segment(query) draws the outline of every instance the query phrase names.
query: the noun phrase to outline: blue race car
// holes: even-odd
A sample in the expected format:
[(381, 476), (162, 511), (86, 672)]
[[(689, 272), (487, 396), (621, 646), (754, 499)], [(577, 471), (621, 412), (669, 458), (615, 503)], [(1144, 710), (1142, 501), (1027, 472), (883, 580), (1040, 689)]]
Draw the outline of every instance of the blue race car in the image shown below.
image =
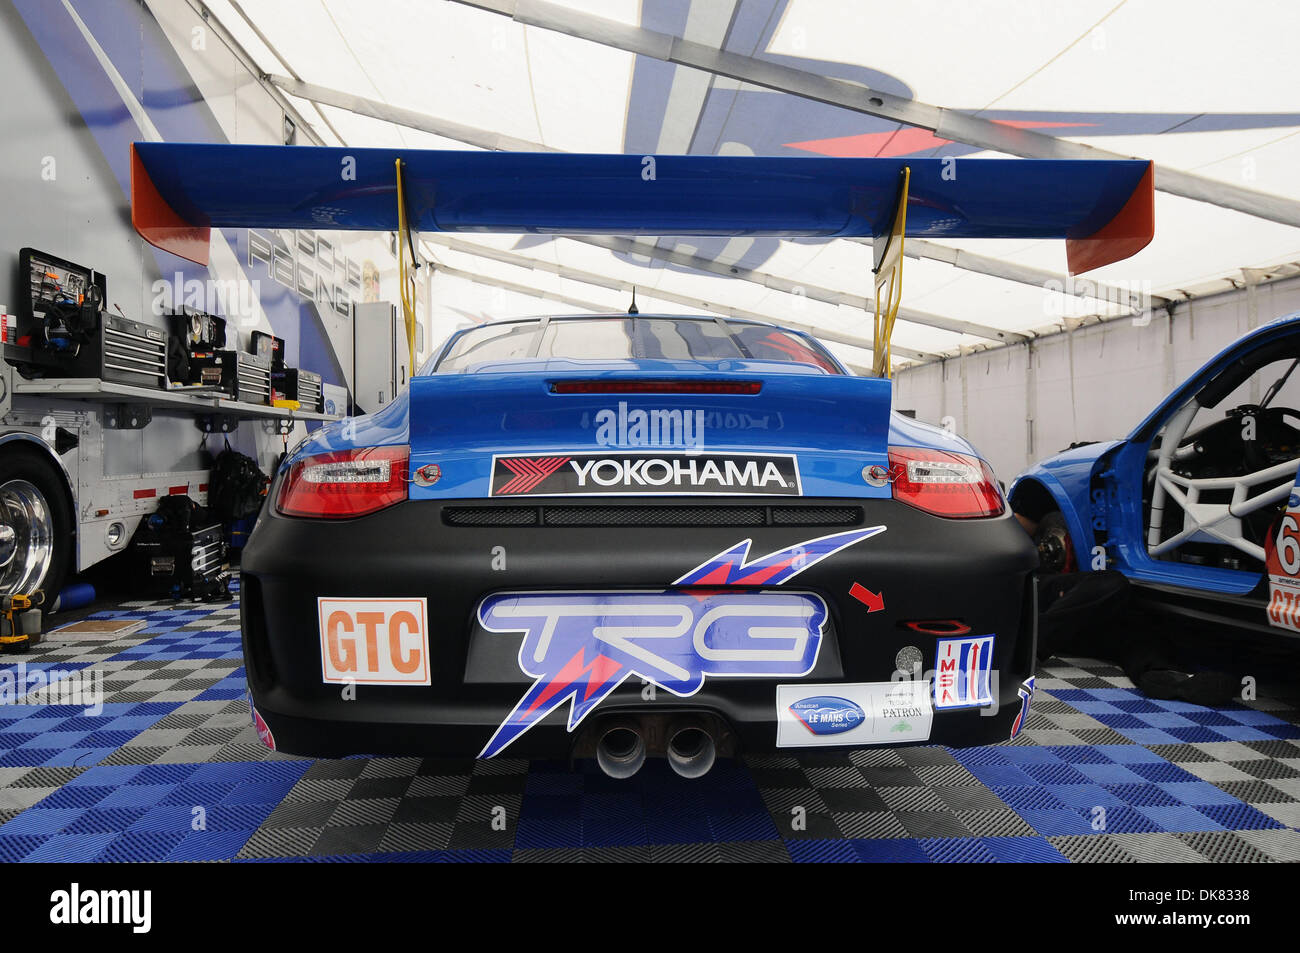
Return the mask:
[[(731, 318), (632, 314), (532, 318), (483, 325), (454, 335), (395, 402), (375, 414), (323, 426), (283, 461), (242, 559), (242, 642), (255, 723), (265, 744), (302, 755), (594, 756), (609, 775), (628, 776), (655, 752), (686, 777), (706, 772), (718, 754), (791, 748), (931, 743), (962, 746), (1005, 740), (1023, 725), (1033, 691), (1035, 548), (1010, 515), (992, 471), (967, 442), (891, 411), (891, 332), (899, 308), (904, 237), (1064, 238), (1071, 272), (1089, 271), (1134, 254), (1154, 236), (1153, 166), (1140, 160), (850, 159), (542, 154), (154, 143), (132, 145), (132, 223), (150, 243), (200, 264), (231, 227), (396, 230), (400, 286), (407, 289), (416, 231), (873, 238), (875, 305), (872, 377), (854, 377), (813, 337), (772, 324)], [(403, 294), (410, 352), (418, 318)]]
[(1300, 606), (1300, 538), (1291, 508), (1300, 505), (1300, 491), (1295, 490), (1300, 457), (1300, 376), (1292, 373), (1300, 363), (1300, 314), (1291, 314), (1244, 335), (1191, 376), (1124, 439), (1077, 446), (1038, 463), (1015, 479), (1008, 494), (1013, 510), (1034, 528), (1044, 573), (1109, 568), (1120, 570), (1134, 585), (1143, 605), (1182, 619), (1230, 625), (1253, 633), (1295, 637)]
[(243, 557), (241, 600), (248, 683), (268, 743), (300, 754), (595, 755), (611, 773), (631, 773), (648, 751), (666, 753), (683, 774), (705, 770), (716, 754), (829, 744), (986, 743), (1010, 736), (1033, 665), (1033, 546), (1009, 514), (993, 474), (968, 443), (890, 411), (890, 381), (852, 376), (813, 337), (753, 321), (657, 315), (543, 317), (482, 325), (456, 334), (395, 403), (373, 415), (322, 427), (283, 462)]

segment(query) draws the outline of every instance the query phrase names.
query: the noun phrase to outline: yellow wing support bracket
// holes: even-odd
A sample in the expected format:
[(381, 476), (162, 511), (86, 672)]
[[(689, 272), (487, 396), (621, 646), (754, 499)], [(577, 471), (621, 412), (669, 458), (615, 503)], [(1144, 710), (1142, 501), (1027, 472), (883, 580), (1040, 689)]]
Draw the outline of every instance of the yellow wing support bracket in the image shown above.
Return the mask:
[(890, 378), (891, 374), (890, 340), (901, 301), (903, 253), (910, 174), (910, 167), (904, 167), (901, 171), (898, 200), (888, 235), (878, 236), (873, 240), (874, 268), (874, 300), (875, 314), (873, 352), (873, 374), (878, 377)]
[(407, 210), (406, 195), (403, 180), (403, 162), (400, 158), (395, 161), (397, 202), (398, 209), (399, 289), (407, 339), (411, 373), (415, 371), (417, 359), (416, 350), (416, 321), (415, 306), (417, 298), (414, 271), (419, 265), (415, 257), (415, 243)]

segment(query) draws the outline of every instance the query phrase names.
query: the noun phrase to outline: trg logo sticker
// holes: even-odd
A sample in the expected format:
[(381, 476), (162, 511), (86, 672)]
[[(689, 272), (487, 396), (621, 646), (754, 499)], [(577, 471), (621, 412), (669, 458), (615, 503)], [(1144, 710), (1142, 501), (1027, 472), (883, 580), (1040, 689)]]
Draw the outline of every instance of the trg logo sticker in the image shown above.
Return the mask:
[[(485, 745), (479, 757), (495, 756), (557, 708), (569, 702), (568, 730), (572, 732), (593, 709), (629, 677), (638, 676), (682, 698), (698, 693), (707, 677), (800, 677), (814, 671), (828, 608), (816, 594), (773, 591), (705, 591), (682, 588), (654, 591), (501, 592), (485, 597), (478, 609), (478, 622), (487, 632), (524, 633), (518, 657), (521, 670), (535, 681)], [(879, 525), (806, 541), (750, 561), (748, 539), (718, 554), (674, 581), (676, 586), (745, 585), (777, 587), (832, 554), (885, 530)]]

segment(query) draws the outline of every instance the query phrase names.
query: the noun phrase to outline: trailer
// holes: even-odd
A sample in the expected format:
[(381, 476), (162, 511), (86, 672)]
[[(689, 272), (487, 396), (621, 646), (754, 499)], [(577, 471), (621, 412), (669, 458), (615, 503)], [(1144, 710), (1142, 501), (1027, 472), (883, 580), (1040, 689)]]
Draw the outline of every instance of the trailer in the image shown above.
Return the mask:
[[(210, 266), (201, 267), (149, 246), (131, 229), (130, 144), (136, 140), (286, 144), (321, 141), (311, 122), (264, 76), (238, 42), (198, 3), (115, 3), (57, 6), (0, 2), (0, 74), (10, 119), (0, 140), (0, 182), (8, 203), (0, 224), (0, 317), (7, 332), (0, 364), (0, 594), (45, 590), (51, 605), (65, 580), (126, 549), (139, 523), (166, 495), (184, 493), (203, 504), (207, 498), (209, 454), (226, 441), (270, 472), (278, 455), (318, 424), (390, 400), (410, 375), (397, 358), (388, 302), (398, 300), (396, 250), (390, 236), (345, 234), (318, 229), (227, 229), (212, 235)], [(24, 373), (14, 334), (27, 290), (18, 258), (25, 247), (80, 264), (106, 279), (103, 315), (169, 333), (169, 315), (198, 295), (197, 309), (226, 318), (230, 350), (249, 352), (254, 332), (280, 340), (285, 363), (320, 387), (323, 413), (170, 390), (165, 379), (150, 387), (47, 367), (40, 376)], [(420, 327), (418, 360), (432, 347), (432, 327)], [(422, 310), (430, 300), (426, 276), (416, 288)]]
[(154, 511), (160, 498), (183, 493), (201, 504), (207, 502), (208, 470), (201, 463), (200, 447), (213, 435), (230, 435), (245, 421), (268, 437), (288, 437), (297, 425), (337, 419), (337, 415), (246, 403), (212, 395), (184, 394), (89, 378), (46, 378), (27, 380), (7, 359), (0, 368), (0, 595), (44, 591), (50, 606), (68, 577), (126, 549), (141, 519)]

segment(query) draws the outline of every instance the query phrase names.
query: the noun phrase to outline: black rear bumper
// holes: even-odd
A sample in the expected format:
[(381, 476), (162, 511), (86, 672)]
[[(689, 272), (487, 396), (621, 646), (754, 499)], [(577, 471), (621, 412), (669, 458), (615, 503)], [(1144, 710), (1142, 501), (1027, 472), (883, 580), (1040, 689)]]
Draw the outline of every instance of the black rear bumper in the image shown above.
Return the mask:
[[(247, 679), (252, 699), (280, 751), (314, 756), (375, 755), (476, 756), (533, 682), (517, 663), (521, 636), (484, 632), (475, 613), (483, 597), (501, 590), (663, 590), (690, 569), (749, 538), (751, 558), (851, 528), (844, 519), (887, 530), (834, 554), (791, 579), (781, 591), (811, 592), (823, 598), (828, 612), (823, 647), (814, 670), (801, 678), (707, 678), (698, 693), (684, 698), (659, 690), (648, 700), (635, 676), (613, 692), (572, 734), (567, 728), (568, 703), (510, 744), (507, 756), (566, 757), (603, 718), (622, 715), (700, 713), (728, 726), (737, 751), (772, 751), (776, 745), (776, 684), (796, 682), (825, 690), (838, 684), (890, 682), (901, 648), (919, 648), (924, 673), (934, 669), (938, 635), (906, 624), (951, 619), (978, 635), (994, 634), (992, 707), (935, 711), (929, 743), (966, 746), (1006, 740), (1021, 709), (1020, 686), (1033, 672), (1035, 625), (1033, 545), (1013, 519), (947, 521), (890, 500), (782, 500), (783, 514), (730, 511), (736, 500), (699, 498), (672, 507), (693, 506), (705, 525), (654, 525), (653, 500), (581, 500), (585, 524), (601, 523), (599, 507), (609, 507), (609, 525), (548, 525), (534, 513), (534, 525), (518, 525), (524, 516), (484, 502), (407, 502), (370, 516), (345, 522), (292, 519), (265, 512), (243, 552), (241, 610)], [(430, 641), (430, 685), (356, 687), (354, 700), (323, 680), (317, 598), (428, 598)], [(883, 596), (884, 608), (873, 612), (849, 594), (855, 583)], [(463, 525), (466, 506), (476, 509), (470, 525)], [(680, 511), (663, 517), (683, 524)]]

